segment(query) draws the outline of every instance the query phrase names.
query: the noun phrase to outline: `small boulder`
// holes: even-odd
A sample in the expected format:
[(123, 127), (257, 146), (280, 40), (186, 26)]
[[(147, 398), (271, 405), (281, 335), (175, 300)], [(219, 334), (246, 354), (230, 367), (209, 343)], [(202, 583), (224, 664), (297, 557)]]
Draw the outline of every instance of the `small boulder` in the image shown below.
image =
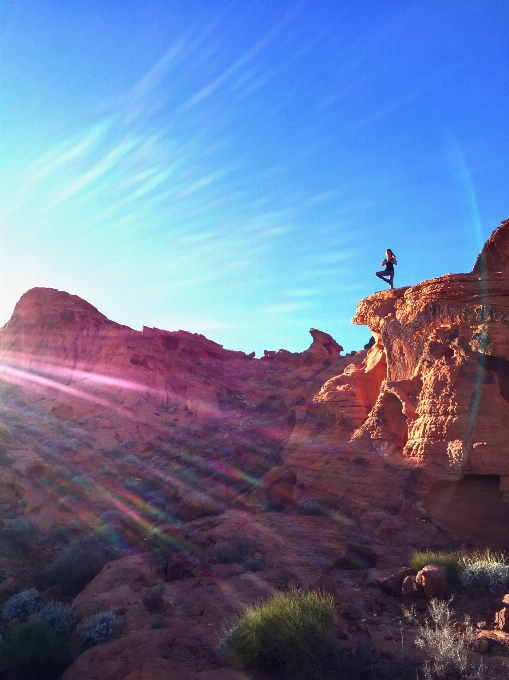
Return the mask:
[(187, 522), (207, 516), (224, 512), (224, 507), (213, 499), (208, 497), (203, 494), (191, 493), (186, 493), (181, 499), (176, 509), (176, 514), (178, 518), (185, 522)]
[[(506, 594), (502, 599), (502, 609), (496, 612), (495, 617), (495, 628), (501, 631), (509, 632), (509, 594)], [(500, 603), (497, 604), (500, 606)]]
[(293, 495), (294, 489), (297, 479), (295, 472), (288, 466), (284, 465), (279, 467), (275, 467), (270, 470), (261, 478), (260, 482), (265, 492), (266, 499), (270, 501), (275, 501), (282, 504), (285, 507), (294, 503), (294, 499)]
[(509, 632), (509, 609), (503, 608), (495, 614), (495, 628), (501, 631)]
[(447, 582), (446, 571), (445, 567), (440, 565), (428, 564), (416, 575), (416, 582), (422, 586), (426, 599), (430, 600), (434, 598), (447, 598), (450, 594), (450, 589)]
[(417, 571), (409, 567), (401, 569), (397, 572), (385, 578), (376, 579), (375, 584), (385, 593), (395, 596), (402, 596), (402, 585), (407, 577), (416, 576)]
[(416, 575), (408, 575), (404, 580), (402, 584), (401, 593), (403, 597), (418, 598), (423, 598), (425, 595), (423, 587), (416, 579)]

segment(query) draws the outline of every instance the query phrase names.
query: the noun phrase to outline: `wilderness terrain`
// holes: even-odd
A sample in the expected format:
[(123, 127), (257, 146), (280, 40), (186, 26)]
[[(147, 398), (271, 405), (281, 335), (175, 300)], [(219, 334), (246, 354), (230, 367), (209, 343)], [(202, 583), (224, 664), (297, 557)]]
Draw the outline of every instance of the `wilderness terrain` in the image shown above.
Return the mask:
[[(384, 578), (407, 566), (415, 550), (509, 550), (509, 219), (492, 234), (470, 273), (446, 275), (411, 287), (377, 292), (360, 302), (353, 323), (367, 326), (365, 348), (347, 355), (330, 335), (311, 328), (312, 343), (305, 352), (266, 351), (262, 358), (226, 349), (201, 335), (146, 327), (139, 332), (110, 320), (81, 298), (49, 288), (34, 288), (23, 295), (0, 334), (0, 609), (18, 592), (36, 587), (43, 599), (71, 604), (80, 622), (100, 612), (112, 612), (119, 623), (115, 636), (94, 646), (81, 645), (76, 629), (68, 639), (72, 661), (62, 676), (64, 680), (240, 680), (251, 676), (235, 669), (216, 651), (226, 624), (243, 609), (281, 590), (317, 588), (334, 596), (336, 633), (341, 647), (359, 659), (367, 645), (383, 667), (404, 651), (420, 664), (424, 658), (414, 641), (426, 610), (426, 598), (412, 598), (416, 619), (403, 615), (401, 593), (383, 587)], [(459, 592), (453, 605), (459, 616), (469, 614), (475, 629), (474, 654), (502, 677), (508, 677), (509, 636), (496, 613), (505, 607), (500, 594), (471, 597)], [(58, 557), (81, 541), (83, 551), (73, 567), (58, 575)], [(94, 576), (78, 584), (71, 576), (89, 567)], [(21, 622), (15, 617), (6, 626), (11, 632)]]

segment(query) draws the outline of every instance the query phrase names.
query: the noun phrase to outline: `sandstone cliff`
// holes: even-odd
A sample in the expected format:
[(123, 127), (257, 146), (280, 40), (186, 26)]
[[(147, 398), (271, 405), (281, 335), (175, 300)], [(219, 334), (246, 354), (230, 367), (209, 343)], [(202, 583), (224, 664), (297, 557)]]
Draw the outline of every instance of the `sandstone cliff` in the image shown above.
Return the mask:
[[(409, 287), (375, 293), (359, 303), (353, 322), (370, 328), (376, 340), (361, 364), (348, 366), (344, 372), (325, 383), (313, 400), (327, 426), (317, 433), (312, 408), (303, 413), (285, 449), (285, 462), (296, 471), (305, 493), (352, 496), (351, 487), (356, 486), (356, 503), (367, 506), (376, 498), (383, 499), (390, 488), (393, 497), (403, 498), (412, 481), (420, 480), (422, 493), (437, 482), (482, 476), (496, 480), (504, 497), (509, 500), (509, 226), (508, 219), (490, 237), (470, 274), (450, 274)], [(363, 465), (354, 464), (362, 454)]]

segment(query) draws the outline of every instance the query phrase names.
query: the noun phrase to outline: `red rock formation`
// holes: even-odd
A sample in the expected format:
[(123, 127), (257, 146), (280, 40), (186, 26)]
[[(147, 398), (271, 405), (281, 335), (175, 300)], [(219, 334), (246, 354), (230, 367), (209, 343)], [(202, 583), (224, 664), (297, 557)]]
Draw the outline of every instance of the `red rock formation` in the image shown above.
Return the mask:
[[(500, 490), (509, 497), (509, 219), (492, 234), (470, 274), (450, 274), (406, 288), (377, 292), (360, 302), (353, 322), (370, 328), (377, 342), (359, 364), (353, 364), (327, 382), (314, 398), (315, 407), (321, 407), (322, 430), (317, 437), (313, 423), (313, 406), (303, 412), (285, 450), (285, 462), (297, 472), (298, 480), (309, 494), (343, 495), (347, 487), (351, 496), (355, 488), (358, 503), (363, 505), (369, 496), (383, 498), (381, 488), (387, 481), (381, 461), (394, 468), (394, 481), (403, 479), (396, 470), (421, 470), (428, 480), (457, 480), (467, 475), (500, 475)], [(365, 465), (360, 476), (352, 464), (355, 457), (364, 457)], [(361, 475), (369, 489), (363, 489)], [(394, 482), (391, 486), (394, 500)]]

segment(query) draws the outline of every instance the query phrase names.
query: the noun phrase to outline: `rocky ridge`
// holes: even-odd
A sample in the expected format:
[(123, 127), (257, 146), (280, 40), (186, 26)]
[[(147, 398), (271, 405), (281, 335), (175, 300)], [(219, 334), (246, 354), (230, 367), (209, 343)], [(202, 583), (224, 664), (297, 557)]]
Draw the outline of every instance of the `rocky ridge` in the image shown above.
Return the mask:
[[(38, 583), (38, 576), (69, 540), (96, 530), (118, 538), (127, 553), (109, 564), (71, 601), (81, 619), (98, 610), (112, 610), (122, 621), (121, 637), (83, 651), (74, 640), (74, 662), (64, 674), (65, 680), (85, 677), (99, 680), (158, 680), (172, 675), (187, 680), (241, 680), (246, 675), (225, 667), (215, 652), (222, 619), (280, 589), (322, 586), (334, 591), (338, 636), (347, 650), (367, 636), (385, 659), (394, 656), (394, 642), (404, 625), (390, 595), (376, 594), (376, 583), (407, 562), (412, 549), (429, 546), (509, 548), (509, 495), (508, 415), (509, 315), (506, 301), (509, 290), (509, 224), (506, 220), (490, 238), (470, 274), (451, 274), (407, 288), (376, 293), (360, 302), (353, 322), (368, 326), (374, 338), (362, 351), (342, 357), (342, 347), (326, 333), (311, 328), (312, 343), (305, 352), (266, 351), (260, 359), (224, 348), (198, 334), (149, 328), (137, 331), (113, 322), (81, 298), (51, 289), (35, 288), (22, 296), (9, 322), (0, 331), (0, 538), (9, 549), (0, 553), (0, 606), (13, 593)], [(161, 545), (180, 546), (155, 614), (144, 602), (162, 583)], [(505, 654), (506, 633), (483, 627), (479, 649)], [(216, 557), (240, 538), (252, 546), (245, 562), (225, 563)], [(356, 559), (367, 555), (374, 572), (359, 571)], [(470, 612), (480, 625), (491, 614), (483, 610)], [(15, 535), (20, 529), (34, 531), (24, 544)], [(410, 627), (404, 632), (411, 645), (416, 632)]]

